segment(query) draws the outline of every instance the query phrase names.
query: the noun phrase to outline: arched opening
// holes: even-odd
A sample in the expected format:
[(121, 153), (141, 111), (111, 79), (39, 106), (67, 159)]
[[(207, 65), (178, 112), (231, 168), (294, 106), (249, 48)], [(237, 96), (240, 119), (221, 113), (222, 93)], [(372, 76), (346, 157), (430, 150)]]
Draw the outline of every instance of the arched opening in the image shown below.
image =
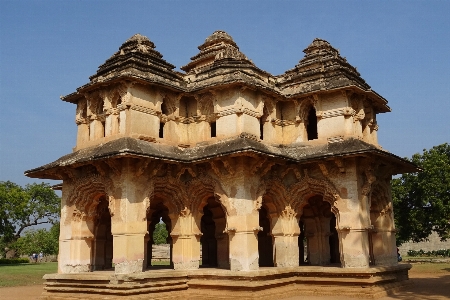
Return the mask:
[(304, 265), (308, 264), (308, 259), (307, 252), (308, 254), (307, 247), (307, 241), (305, 233), (305, 226), (302, 218), (299, 222), (300, 234), (298, 238), (299, 252), (299, 265)]
[(163, 138), (164, 136), (164, 129), (165, 123), (161, 122), (160, 121), (159, 132), (159, 138)]
[(111, 233), (111, 216), (108, 209), (108, 202), (105, 195), (104, 195), (99, 198), (99, 202), (96, 209), (97, 211), (97, 218), (95, 221), (94, 238), (92, 246), (92, 258), (91, 258), (93, 270), (106, 270), (112, 268), (113, 250), (113, 237)]
[(210, 125), (210, 135), (211, 137), (215, 137), (217, 136), (216, 127), (216, 122), (211, 122)]
[(310, 140), (318, 139), (318, 135), (317, 120), (316, 111), (314, 107), (311, 107), (308, 112), (307, 123), (306, 127), (307, 135), (307, 139)]
[(209, 197), (206, 204), (203, 208), (203, 215), (201, 219), (201, 229), (202, 235), (200, 239), (201, 247), (201, 263), (200, 267), (204, 268), (206, 267), (215, 268), (213, 267), (225, 268), (229, 268), (228, 256), (228, 237), (222, 232), (225, 230), (226, 222), (225, 214), (219, 202), (216, 202), (214, 197)]
[(333, 214), (330, 221), (330, 234), (329, 238), (330, 250), (330, 263), (333, 264), (340, 264), (339, 240), (338, 231), (337, 233), (336, 224), (336, 218), (334, 214)]
[(259, 263), (259, 267), (274, 267), (273, 242), (273, 238), (271, 232), (270, 220), (267, 209), (263, 205), (259, 210), (259, 226), (263, 228), (258, 233), (258, 241)]
[(267, 121), (268, 121), (269, 115), (267, 109), (267, 107), (264, 107), (263, 110), (263, 114), (260, 118), (259, 120), (260, 130), (260, 139), (263, 140), (264, 140), (264, 127)]
[(172, 240), (170, 235), (171, 227), (171, 220), (169, 216), (169, 210), (163, 203), (162, 199), (156, 197), (152, 200), (147, 217), (147, 223), (149, 235), (148, 234), (146, 245), (146, 264), (147, 268), (173, 268), (172, 259)]
[(323, 201), (323, 197), (319, 195), (316, 195), (309, 198), (306, 205), (303, 208), (303, 212), (299, 222), (301, 233), (299, 237), (299, 253), (305, 253), (300, 255), (299, 264), (320, 265), (327, 265), (336, 263), (340, 263), (339, 240), (336, 228), (336, 218), (331, 210), (331, 206), (328, 202)]

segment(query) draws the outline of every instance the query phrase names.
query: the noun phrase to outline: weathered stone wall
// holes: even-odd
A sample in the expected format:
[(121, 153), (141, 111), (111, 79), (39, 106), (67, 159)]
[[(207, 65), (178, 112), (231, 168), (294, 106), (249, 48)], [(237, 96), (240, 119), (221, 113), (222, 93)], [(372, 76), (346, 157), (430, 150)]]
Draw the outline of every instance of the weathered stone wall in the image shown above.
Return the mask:
[(429, 241), (425, 242), (413, 243), (415, 242), (410, 242), (402, 244), (399, 248), (399, 251), (402, 256), (406, 256), (409, 250), (413, 250), (417, 251), (421, 249), (425, 251), (439, 250), (444, 249), (450, 249), (450, 239), (445, 242), (441, 242), (439, 236), (435, 233), (434, 233), (429, 236)]

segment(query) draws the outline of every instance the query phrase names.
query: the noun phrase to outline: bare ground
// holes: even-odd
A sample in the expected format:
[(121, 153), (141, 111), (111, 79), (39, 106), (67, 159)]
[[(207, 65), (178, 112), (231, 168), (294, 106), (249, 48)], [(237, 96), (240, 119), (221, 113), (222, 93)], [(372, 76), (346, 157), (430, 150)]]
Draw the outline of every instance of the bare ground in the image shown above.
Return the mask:
[[(450, 299), (450, 274), (434, 273), (418, 273), (410, 272), (410, 282), (407, 286), (387, 297), (378, 298), (378, 300), (404, 300), (408, 299), (429, 300), (446, 300)], [(0, 288), (0, 300), (26, 300), (37, 299), (43, 290), (43, 285), (36, 285), (34, 286), (25, 286)], [(297, 300), (301, 299), (320, 300), (346, 300), (350, 298), (336, 295), (334, 296), (304, 296), (292, 297), (284, 300)], [(281, 300), (281, 298), (276, 299)], [(360, 298), (351, 298), (356, 299)]]

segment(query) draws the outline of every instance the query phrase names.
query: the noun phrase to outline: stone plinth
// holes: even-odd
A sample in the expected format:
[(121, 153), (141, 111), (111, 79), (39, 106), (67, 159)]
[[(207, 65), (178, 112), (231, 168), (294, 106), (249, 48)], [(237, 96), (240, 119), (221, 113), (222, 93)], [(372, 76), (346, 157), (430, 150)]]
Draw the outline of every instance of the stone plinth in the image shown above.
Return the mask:
[(164, 270), (153, 270), (131, 275), (122, 275), (107, 271), (95, 273), (65, 274), (53, 274), (45, 275), (46, 284), (45, 290), (40, 299), (52, 300), (73, 299), (127, 299), (131, 298), (136, 299), (237, 299), (281, 299), (296, 296), (338, 295), (351, 297), (374, 298), (381, 297), (407, 283), (409, 264), (403, 264), (393, 267), (382, 267), (351, 269), (344, 269), (337, 267), (262, 268), (258, 271), (238, 272), (216, 269), (207, 269), (180, 271)]

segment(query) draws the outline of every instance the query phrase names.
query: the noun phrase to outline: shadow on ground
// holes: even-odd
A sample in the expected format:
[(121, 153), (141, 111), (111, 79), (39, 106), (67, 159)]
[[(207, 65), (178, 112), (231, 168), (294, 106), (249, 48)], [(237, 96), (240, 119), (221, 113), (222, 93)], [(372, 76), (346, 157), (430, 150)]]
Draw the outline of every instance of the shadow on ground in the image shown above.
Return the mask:
[[(434, 277), (417, 276), (417, 275), (409, 279), (409, 284), (401, 289), (395, 292), (389, 293), (388, 297), (385, 297), (381, 299), (426, 299), (433, 300), (450, 299), (450, 275), (439, 276), (439, 274)], [(448, 267), (445, 271), (450, 271)]]

